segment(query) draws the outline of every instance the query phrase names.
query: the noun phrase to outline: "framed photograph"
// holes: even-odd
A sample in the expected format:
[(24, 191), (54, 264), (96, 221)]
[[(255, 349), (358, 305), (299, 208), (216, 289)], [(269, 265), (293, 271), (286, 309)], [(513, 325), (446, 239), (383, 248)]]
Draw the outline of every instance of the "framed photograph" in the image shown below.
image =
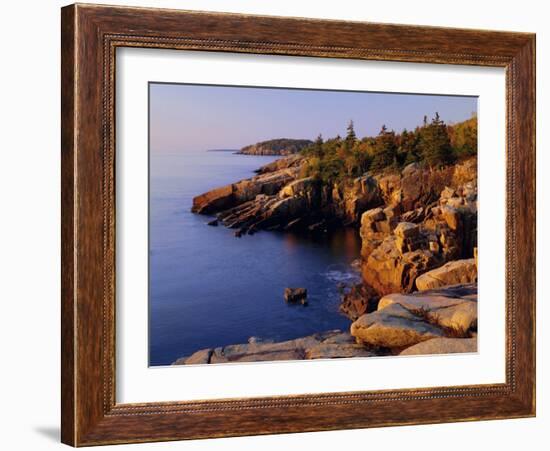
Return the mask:
[(535, 38), (533, 34), (76, 4), (62, 8), (62, 442), (77, 446), (524, 417), (535, 416)]

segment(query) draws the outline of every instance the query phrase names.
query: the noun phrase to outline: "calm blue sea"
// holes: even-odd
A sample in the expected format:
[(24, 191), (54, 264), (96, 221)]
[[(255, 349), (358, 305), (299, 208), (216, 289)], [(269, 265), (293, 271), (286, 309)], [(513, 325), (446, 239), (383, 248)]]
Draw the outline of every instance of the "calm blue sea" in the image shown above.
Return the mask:
[[(253, 176), (255, 169), (275, 159), (274, 157), (236, 155), (230, 152), (214, 152), (198, 151), (172, 155), (152, 153), (150, 158), (149, 295), (150, 314), (149, 347), (150, 365), (167, 365), (200, 349), (247, 342), (250, 336), (276, 340), (291, 339), (330, 329), (348, 329), (351, 322), (338, 312), (339, 298), (337, 287), (338, 282), (358, 279), (349, 265), (359, 254), (359, 241), (355, 230), (345, 230), (327, 238), (315, 238), (280, 232), (261, 232), (252, 236), (234, 237), (233, 230), (205, 225), (212, 218), (191, 213), (192, 198), (210, 189)], [(287, 305), (283, 299), (283, 290), (290, 285), (308, 288), (309, 306)]]

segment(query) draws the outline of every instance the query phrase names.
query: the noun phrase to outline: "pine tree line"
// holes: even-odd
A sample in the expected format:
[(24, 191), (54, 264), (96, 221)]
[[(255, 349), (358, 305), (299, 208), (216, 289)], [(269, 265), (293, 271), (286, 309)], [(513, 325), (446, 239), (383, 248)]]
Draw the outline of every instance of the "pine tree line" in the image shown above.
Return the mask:
[(470, 119), (455, 125), (447, 125), (437, 113), (430, 122), (425, 115), (422, 126), (416, 127), (414, 131), (403, 130), (399, 135), (383, 125), (378, 135), (374, 137), (357, 138), (352, 121), (348, 124), (346, 138), (336, 137), (324, 141), (320, 134), (313, 143), (301, 151), (308, 157), (308, 163), (304, 170), (304, 176), (313, 176), (327, 182), (335, 181), (359, 176), (368, 171), (374, 172), (397, 171), (409, 164), (416, 162), (427, 165), (433, 168), (452, 164), (458, 160), (477, 154), (477, 118), (474, 114)]

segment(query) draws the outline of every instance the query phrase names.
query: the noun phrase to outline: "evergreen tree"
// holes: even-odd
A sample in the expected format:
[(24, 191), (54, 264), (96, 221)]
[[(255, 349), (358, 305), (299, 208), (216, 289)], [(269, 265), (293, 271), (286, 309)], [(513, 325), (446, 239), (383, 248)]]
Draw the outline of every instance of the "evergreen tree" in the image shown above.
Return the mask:
[(451, 163), (453, 159), (453, 155), (449, 136), (446, 125), (440, 118), (437, 112), (431, 123), (420, 129), (420, 148), (423, 161), (424, 160), (432, 167), (445, 165)]
[(392, 131), (388, 131), (384, 124), (379, 134), (375, 139), (375, 142), (373, 148), (373, 158), (370, 167), (373, 170), (378, 171), (393, 165), (396, 163), (397, 147), (395, 133)]
[(400, 150), (398, 158), (399, 162), (403, 167), (411, 163), (416, 162), (420, 160), (418, 145), (418, 132), (409, 132), (405, 129), (401, 134), (400, 141)]
[(347, 127), (347, 134), (345, 140), (345, 147), (347, 151), (351, 151), (356, 143), (357, 139), (354, 129), (354, 125), (353, 120), (350, 120), (350, 121)]
[(314, 143), (313, 148), (313, 154), (317, 157), (321, 158), (323, 154), (323, 143), (324, 145), (323, 139), (321, 134), (319, 134)]

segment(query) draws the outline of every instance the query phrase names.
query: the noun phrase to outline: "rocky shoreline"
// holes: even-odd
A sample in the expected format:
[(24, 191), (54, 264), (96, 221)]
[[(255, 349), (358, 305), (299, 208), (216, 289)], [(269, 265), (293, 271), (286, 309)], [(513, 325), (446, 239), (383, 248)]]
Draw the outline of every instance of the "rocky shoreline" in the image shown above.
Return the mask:
[(351, 321), (350, 332), (332, 331), (278, 343), (255, 342), (199, 351), (191, 356), (177, 360), (174, 364), (218, 363), (226, 362), (348, 357), (358, 356), (468, 352), (476, 352), (477, 316), (477, 158), (471, 157), (457, 163), (435, 169), (419, 163), (411, 163), (399, 171), (370, 172), (350, 180), (327, 183), (303, 173), (307, 159), (299, 153), (276, 161), (259, 169), (256, 176), (208, 192), (194, 198), (192, 212), (216, 216), (214, 221), (235, 230), (235, 236), (242, 237), (263, 230), (293, 230), (322, 233), (334, 227), (351, 226), (358, 228), (361, 238), (361, 284), (344, 288), (340, 309)]
[(251, 336), (248, 343), (200, 350), (190, 356), (177, 359), (172, 365), (207, 364), (283, 360), (296, 360), (403, 355), (429, 354), (434, 353), (477, 352), (476, 332), (477, 328), (477, 284), (467, 284), (417, 292), (409, 295), (397, 294), (388, 295), (380, 299), (377, 310), (363, 315), (351, 323), (350, 332), (335, 330), (281, 342), (263, 341)]

